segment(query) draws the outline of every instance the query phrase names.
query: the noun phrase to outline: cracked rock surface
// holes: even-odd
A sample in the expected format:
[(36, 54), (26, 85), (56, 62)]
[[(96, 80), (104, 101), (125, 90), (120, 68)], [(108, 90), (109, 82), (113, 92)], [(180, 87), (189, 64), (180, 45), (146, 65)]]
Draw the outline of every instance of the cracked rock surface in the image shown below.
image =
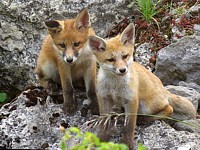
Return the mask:
[[(62, 95), (55, 97), (50, 97), (43, 88), (39, 87), (33, 87), (24, 91), (10, 103), (6, 104), (0, 108), (0, 148), (19, 149), (38, 149), (42, 148), (51, 149), (59, 149), (61, 140), (63, 133), (59, 129), (60, 126), (67, 128), (74, 126), (79, 127), (83, 131), (91, 131), (96, 133), (97, 127), (88, 128), (85, 124), (88, 120), (89, 121), (95, 118), (88, 112), (87, 117), (82, 117), (81, 114), (80, 109), (86, 97), (85, 92), (80, 91), (76, 91), (75, 97), (78, 102), (78, 107), (77, 111), (74, 115), (68, 116), (64, 114), (61, 108), (62, 104)], [(136, 136), (135, 143), (141, 142), (150, 149), (166, 149), (175, 150), (180, 147), (185, 147), (189, 146), (192, 150), (198, 150), (200, 143), (200, 136), (199, 131), (191, 130), (191, 127), (186, 126), (183, 131), (176, 130), (163, 121), (156, 121), (151, 124), (145, 125), (138, 125), (136, 129)], [(113, 138), (112, 141), (119, 141), (120, 135), (120, 129)], [(199, 124), (199, 120), (194, 120), (192, 124)], [(70, 141), (70, 145), (73, 145), (77, 141)], [(182, 125), (178, 125), (179, 127)]]

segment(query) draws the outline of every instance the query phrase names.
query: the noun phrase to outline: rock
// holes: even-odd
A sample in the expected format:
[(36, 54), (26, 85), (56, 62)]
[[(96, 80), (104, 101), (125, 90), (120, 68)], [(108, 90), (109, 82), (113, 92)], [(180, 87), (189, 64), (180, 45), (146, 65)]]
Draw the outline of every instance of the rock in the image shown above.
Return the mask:
[(195, 107), (196, 111), (198, 108), (198, 104), (200, 100), (200, 93), (198, 93), (195, 89), (181, 86), (177, 86), (170, 85), (166, 86), (166, 89), (170, 91), (171, 93), (182, 96), (187, 98), (192, 102)]
[(157, 57), (155, 74), (159, 77), (164, 84), (165, 85), (177, 85), (180, 81), (191, 82), (195, 83), (200, 86), (200, 36), (198, 36), (192, 35), (194, 36), (190, 36), (184, 37), (179, 41), (168, 46), (162, 49), (158, 52), (158, 57)]
[(188, 12), (191, 13), (198, 13), (200, 9), (200, 4), (195, 4), (197, 5), (193, 5), (193, 6), (189, 8)]
[(195, 133), (199, 133), (200, 135), (200, 125), (199, 127), (200, 123), (200, 119), (195, 119), (191, 120), (185, 120), (182, 122), (177, 122), (173, 125), (173, 129), (174, 128), (179, 131), (187, 131)]
[(144, 66), (149, 70), (152, 71), (154, 68), (155, 70), (155, 68), (154, 64), (150, 62), (150, 59), (155, 56), (155, 52), (151, 52), (150, 47), (151, 49), (151, 45), (148, 43), (144, 43), (142, 44), (136, 48), (135, 53), (135, 61), (140, 64)]
[(137, 139), (138, 142), (140, 142), (149, 149), (156, 149), (161, 150), (159, 149), (170, 150), (176, 150), (183, 145), (187, 145), (189, 143), (193, 143), (193, 150), (198, 150), (199, 148), (200, 140), (200, 134), (196, 133), (191, 133), (187, 131), (177, 131), (164, 122), (162, 121), (155, 121), (152, 125), (148, 126), (147, 125), (143, 126), (139, 126), (137, 129), (137, 133), (139, 137)]
[[(52, 148), (55, 147), (59, 148), (59, 143), (63, 134), (59, 129), (60, 126), (67, 127), (74, 126), (78, 126), (82, 125), (89, 116), (85, 118), (80, 116), (80, 111), (77, 111), (75, 115), (71, 116), (64, 115), (61, 108), (62, 104), (58, 101), (58, 97), (53, 98), (47, 95), (46, 91), (42, 88), (31, 88), (21, 93), (14, 101), (3, 106), (0, 110), (0, 142), (0, 148), (19, 149), (38, 149), (46, 147)], [(80, 91), (78, 97), (76, 94), (76, 99), (80, 102), (80, 97), (85, 100), (85, 93), (83, 96)]]
[(177, 84), (180, 86), (182, 86), (191, 88), (195, 89), (199, 94), (200, 92), (200, 86), (195, 83), (190, 83), (192, 82), (189, 83), (182, 81)]
[[(0, 108), (0, 148), (7, 149), (42, 149), (46, 148), (51, 149), (59, 149), (61, 140), (63, 134), (59, 127), (61, 126), (67, 129), (70, 127), (75, 126), (79, 128), (83, 131), (91, 131), (96, 134), (97, 127), (89, 127), (83, 124), (95, 118), (89, 113), (86, 117), (81, 117), (80, 110), (82, 103), (86, 96), (84, 92), (77, 91), (75, 94), (76, 99), (78, 102), (78, 110), (74, 115), (68, 116), (63, 113), (61, 108), (62, 102), (57, 101), (60, 97), (52, 97), (48, 96), (46, 92), (43, 88), (37, 87), (32, 87), (22, 92), (13, 102), (12, 102), (5, 105)], [(140, 142), (150, 149), (169, 149), (174, 150), (180, 147), (188, 144), (192, 142), (193, 143), (192, 148), (196, 150), (200, 147), (200, 133), (192, 133), (185, 131), (177, 131), (163, 121), (156, 121), (151, 124), (139, 126), (137, 126), (136, 131), (136, 136), (135, 141), (136, 143)], [(70, 140), (69, 145), (74, 145), (77, 141)], [(112, 141), (118, 141), (118, 136), (114, 136)], [(118, 130), (120, 135), (122, 131)]]
[(185, 144), (184, 144), (180, 146), (179, 146), (177, 150), (193, 150), (199, 148), (195, 146), (197, 145), (193, 142), (189, 142)]
[(199, 33), (200, 31), (200, 24), (194, 24), (194, 30), (198, 31)]
[[(199, 94), (200, 92), (200, 86), (195, 83), (187, 83), (182, 81), (178, 83), (178, 85), (191, 88), (195, 89)], [(200, 98), (198, 104), (200, 110)]]

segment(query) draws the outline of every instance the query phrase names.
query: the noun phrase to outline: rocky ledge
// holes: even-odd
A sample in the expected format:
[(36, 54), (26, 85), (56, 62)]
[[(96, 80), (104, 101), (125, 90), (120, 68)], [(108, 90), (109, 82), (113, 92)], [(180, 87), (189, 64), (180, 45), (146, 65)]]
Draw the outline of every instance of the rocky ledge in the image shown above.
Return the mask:
[[(31, 87), (23, 92), (11, 102), (3, 106), (0, 110), (0, 148), (9, 149), (38, 149), (42, 148), (51, 149), (59, 149), (61, 140), (63, 133), (59, 129), (60, 126), (67, 128), (74, 126), (78, 127), (84, 131), (92, 130), (94, 133), (98, 129), (95, 127), (88, 128), (84, 123), (91, 120), (94, 118), (89, 111), (86, 117), (82, 117), (81, 114), (80, 109), (83, 104), (81, 103), (86, 99), (85, 92), (79, 91), (76, 92), (75, 97), (78, 103), (78, 109), (76, 113), (72, 116), (68, 116), (64, 114), (61, 108), (62, 104), (62, 95), (56, 96), (49, 96), (43, 88), (39, 87)], [(190, 149), (197, 150), (200, 145), (200, 130), (199, 126), (200, 120), (198, 119), (196, 120), (191, 120), (188, 122), (194, 126), (181, 123), (174, 125), (174, 128), (163, 121), (156, 121), (151, 124), (145, 125), (138, 125), (136, 131), (136, 143), (140, 142), (150, 149), (167, 149), (174, 150), (183, 147)], [(197, 105), (196, 101), (200, 99), (200, 94), (194, 90), (192, 90), (189, 88), (184, 88), (181, 93), (189, 96), (193, 103)], [(167, 87), (173, 92), (180, 91), (180, 87), (176, 88), (175, 86)], [(71, 141), (72, 145), (75, 141)], [(112, 139), (115, 141), (117, 139)]]

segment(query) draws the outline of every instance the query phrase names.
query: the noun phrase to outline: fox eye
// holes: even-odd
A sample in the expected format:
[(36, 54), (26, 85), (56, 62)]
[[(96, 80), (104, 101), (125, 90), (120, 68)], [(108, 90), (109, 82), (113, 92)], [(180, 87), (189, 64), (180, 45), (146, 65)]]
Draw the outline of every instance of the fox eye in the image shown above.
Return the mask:
[(114, 58), (109, 58), (111, 59), (107, 59), (107, 61), (112, 62), (116, 61), (115, 60)]
[(80, 42), (74, 42), (74, 46), (77, 47), (80, 45)]
[(63, 43), (62, 43), (58, 45), (62, 48), (65, 48), (65, 44)]
[(127, 55), (123, 55), (122, 58), (125, 59), (129, 56)]

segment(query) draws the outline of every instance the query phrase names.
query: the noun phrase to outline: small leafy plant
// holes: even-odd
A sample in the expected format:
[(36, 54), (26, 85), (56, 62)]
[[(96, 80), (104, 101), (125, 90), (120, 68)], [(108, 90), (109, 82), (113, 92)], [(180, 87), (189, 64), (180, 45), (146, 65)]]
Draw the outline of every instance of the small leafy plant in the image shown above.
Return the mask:
[(155, 22), (154, 16), (160, 11), (156, 10), (156, 6), (158, 5), (159, 1), (155, 2), (152, 0), (137, 0), (137, 4), (139, 8), (139, 10), (145, 19), (147, 21), (151, 21), (153, 19)]
[(1, 103), (5, 102), (7, 98), (7, 94), (5, 93), (0, 93), (0, 103)]
[(81, 132), (78, 128), (74, 127), (71, 127), (65, 132), (61, 142), (61, 149), (64, 150), (69, 149), (69, 147), (67, 147), (66, 142), (67, 141), (71, 139), (78, 140), (80, 140), (80, 143), (77, 144), (70, 148), (70, 150), (112, 150), (110, 149), (117, 150), (128, 150), (128, 148), (125, 144), (121, 144), (110, 142), (101, 142), (99, 138), (94, 135), (94, 134), (90, 132), (82, 133)]

